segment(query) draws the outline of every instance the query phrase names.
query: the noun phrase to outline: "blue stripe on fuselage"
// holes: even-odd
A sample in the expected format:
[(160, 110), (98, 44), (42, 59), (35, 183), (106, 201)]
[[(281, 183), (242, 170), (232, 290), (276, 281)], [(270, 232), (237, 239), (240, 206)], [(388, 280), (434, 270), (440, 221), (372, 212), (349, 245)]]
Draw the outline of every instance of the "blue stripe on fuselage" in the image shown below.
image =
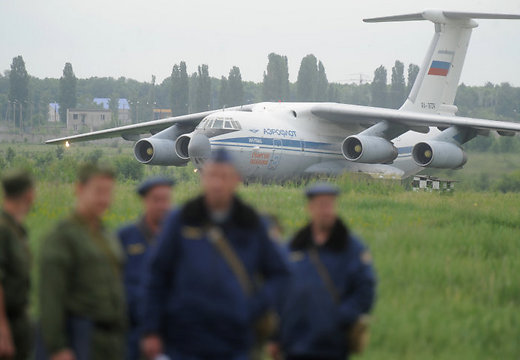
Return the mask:
[[(331, 143), (304, 141), (288, 139), (281, 139), (258, 137), (238, 137), (236, 138), (231, 138), (214, 140), (213, 142), (223, 145), (234, 146), (246, 146), (251, 147), (265, 145), (261, 147), (273, 148), (273, 147), (278, 145), (273, 145), (274, 140), (281, 141), (281, 146), (283, 150), (294, 151), (302, 151), (301, 143), (303, 143), (304, 151), (308, 152), (328, 154), (332, 154), (337, 155), (342, 153), (332, 151), (338, 147)], [(399, 157), (411, 156), (412, 146), (407, 146), (405, 147), (398, 148)]]

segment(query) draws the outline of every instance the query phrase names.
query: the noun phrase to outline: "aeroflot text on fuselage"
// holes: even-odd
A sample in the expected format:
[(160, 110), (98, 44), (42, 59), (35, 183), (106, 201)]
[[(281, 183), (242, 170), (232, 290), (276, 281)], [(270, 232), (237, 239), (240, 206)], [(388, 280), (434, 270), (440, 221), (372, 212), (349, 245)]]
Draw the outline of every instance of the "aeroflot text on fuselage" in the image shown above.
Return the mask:
[(296, 137), (296, 131), (294, 130), (277, 129), (271, 128), (264, 128), (264, 135), (275, 135), (287, 137)]

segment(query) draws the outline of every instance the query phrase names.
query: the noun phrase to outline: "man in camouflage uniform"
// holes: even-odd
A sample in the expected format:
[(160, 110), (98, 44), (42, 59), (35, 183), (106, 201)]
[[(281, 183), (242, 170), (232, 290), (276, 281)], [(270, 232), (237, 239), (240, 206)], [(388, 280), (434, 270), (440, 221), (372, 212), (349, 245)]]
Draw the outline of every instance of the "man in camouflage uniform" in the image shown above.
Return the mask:
[[(114, 185), (114, 174), (109, 168), (90, 164), (80, 167), (76, 189), (77, 200), (75, 210), (71, 215), (56, 226), (43, 241), (40, 262), (40, 281), (39, 292), (41, 336), (44, 350), (51, 360), (77, 360), (86, 359), (95, 360), (122, 359), (124, 355), (125, 314), (124, 295), (121, 278), (121, 267), (122, 253), (117, 240), (108, 235), (102, 223), (101, 218), (111, 204)], [(41, 349), (37, 349), (37, 358), (46, 358), (41, 356)]]
[(27, 313), (27, 309), (29, 297), (30, 277), (30, 255), (27, 240), (27, 233), (23, 225), (25, 218), (32, 206), (35, 196), (33, 182), (29, 174), (23, 171), (11, 171), (2, 177), (2, 185), (4, 193), (4, 199), (0, 219), (0, 359), (27, 359), (31, 350), (31, 329)]

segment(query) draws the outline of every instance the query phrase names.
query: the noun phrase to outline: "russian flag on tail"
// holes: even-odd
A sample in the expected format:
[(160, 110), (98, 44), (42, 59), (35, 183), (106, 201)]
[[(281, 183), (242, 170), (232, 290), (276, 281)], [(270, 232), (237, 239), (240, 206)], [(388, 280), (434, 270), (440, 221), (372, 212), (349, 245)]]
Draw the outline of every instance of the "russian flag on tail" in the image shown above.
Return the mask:
[(429, 68), (428, 75), (448, 76), (447, 75), (451, 64), (450, 62), (440, 61), (436, 61), (434, 60), (431, 65), (430, 70)]

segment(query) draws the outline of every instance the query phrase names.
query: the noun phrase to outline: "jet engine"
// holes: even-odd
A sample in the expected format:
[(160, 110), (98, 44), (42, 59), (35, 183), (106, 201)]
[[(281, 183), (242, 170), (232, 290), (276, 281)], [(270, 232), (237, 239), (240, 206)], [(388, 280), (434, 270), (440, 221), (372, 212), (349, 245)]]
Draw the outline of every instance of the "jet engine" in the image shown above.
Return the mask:
[(188, 148), (191, 141), (192, 136), (188, 134), (186, 134), (178, 137), (175, 144), (175, 151), (176, 153), (179, 157), (180, 158), (184, 160), (188, 160), (190, 159), (189, 152)]
[(412, 156), (417, 165), (424, 167), (428, 167), (446, 169), (454, 169), (462, 167), (466, 163), (467, 159), (465, 152), (457, 145), (449, 142), (441, 141), (427, 141), (425, 142), (420, 142), (415, 145), (412, 150)]
[(202, 163), (205, 159), (209, 158), (211, 151), (211, 145), (209, 140), (204, 134), (196, 133), (182, 135), (178, 138), (175, 145), (175, 149), (178, 156), (182, 159), (188, 160), (190, 159), (196, 163)]
[(345, 139), (342, 144), (342, 151), (343, 155), (347, 160), (356, 162), (372, 164), (385, 163), (391, 163), (398, 155), (398, 150), (391, 142), (381, 137), (360, 135), (353, 136), (350, 136)]
[(152, 137), (139, 140), (134, 147), (134, 154), (136, 159), (143, 164), (154, 165), (167, 165), (180, 166), (186, 164), (189, 159), (179, 155), (176, 150), (178, 140), (174, 140), (161, 138)]

